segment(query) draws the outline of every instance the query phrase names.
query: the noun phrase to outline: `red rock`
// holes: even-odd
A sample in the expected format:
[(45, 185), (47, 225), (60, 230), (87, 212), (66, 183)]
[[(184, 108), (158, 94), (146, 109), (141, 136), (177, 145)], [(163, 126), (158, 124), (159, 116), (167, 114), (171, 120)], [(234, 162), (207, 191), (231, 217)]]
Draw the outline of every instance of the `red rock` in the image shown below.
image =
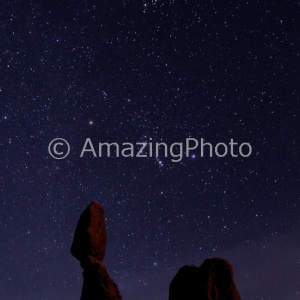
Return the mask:
[(209, 259), (206, 259), (199, 268), (193, 265), (181, 267), (169, 286), (169, 300), (241, 300), (234, 281), (232, 267), (230, 263), (224, 259), (220, 258), (213, 258)]
[(105, 266), (102, 264), (105, 254), (105, 250), (107, 242), (107, 236), (105, 224), (104, 212), (101, 206), (97, 202), (92, 202), (84, 211), (80, 217), (77, 225), (71, 250), (72, 255), (79, 260), (84, 271), (83, 272), (84, 282), (81, 296), (81, 300), (122, 300), (117, 286), (109, 276)]
[(89, 256), (92, 256), (100, 261), (103, 261), (105, 254), (105, 250), (107, 242), (107, 236), (106, 229), (105, 225), (104, 212), (101, 206), (96, 202), (92, 202), (84, 211), (80, 217), (76, 229), (71, 250), (72, 255), (82, 262)]
[(117, 286), (112, 279), (108, 276), (107, 270), (105, 266), (99, 262), (94, 262), (89, 266), (85, 266), (83, 274), (84, 282), (81, 296), (81, 300), (123, 300), (120, 294)]
[(198, 266), (192, 265), (187, 265), (180, 268), (178, 272), (173, 279), (170, 285), (169, 290), (169, 299), (172, 300), (178, 300), (176, 299), (185, 300), (183, 299), (190, 300), (200, 300), (201, 292), (199, 288), (199, 281), (200, 275)]
[(209, 258), (211, 259), (206, 259), (203, 263), (199, 268), (201, 276), (201, 280), (206, 286), (206, 295), (211, 297), (206, 299), (218, 300), (220, 299), (229, 300), (239, 300), (241, 299), (236, 287), (235, 283), (233, 279), (233, 272), (231, 264), (227, 260), (220, 258)]

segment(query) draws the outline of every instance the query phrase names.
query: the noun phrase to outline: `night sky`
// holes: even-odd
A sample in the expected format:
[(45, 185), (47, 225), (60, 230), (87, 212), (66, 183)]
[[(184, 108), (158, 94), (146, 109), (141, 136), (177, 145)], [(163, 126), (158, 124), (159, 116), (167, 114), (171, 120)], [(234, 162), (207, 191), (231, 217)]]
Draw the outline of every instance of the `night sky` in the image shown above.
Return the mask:
[[(179, 268), (186, 264), (200, 265), (206, 257), (222, 257), (232, 262), (237, 286), (243, 299), (300, 299), (299, 114), (299, 7), (296, 1), (107, 1), (1, 1), (0, 153), (1, 157), (0, 180), (0, 300), (79, 299), (83, 282), (81, 265), (69, 252), (79, 216), (91, 201), (98, 201), (105, 210), (108, 239), (105, 263), (111, 276), (116, 281), (125, 300), (167, 300), (169, 284)], [(201, 155), (199, 148), (176, 164), (170, 157), (94, 157), (90, 151), (80, 158), (80, 152), (87, 138), (91, 139), (95, 147), (101, 142), (164, 142), (169, 145), (175, 142), (183, 142), (189, 137), (215, 144), (221, 142), (229, 144), (230, 138), (239, 143), (248, 142), (253, 147), (250, 157), (215, 156)], [(64, 159), (56, 160), (48, 152), (48, 144), (55, 138), (63, 138), (70, 143), (70, 154)]]

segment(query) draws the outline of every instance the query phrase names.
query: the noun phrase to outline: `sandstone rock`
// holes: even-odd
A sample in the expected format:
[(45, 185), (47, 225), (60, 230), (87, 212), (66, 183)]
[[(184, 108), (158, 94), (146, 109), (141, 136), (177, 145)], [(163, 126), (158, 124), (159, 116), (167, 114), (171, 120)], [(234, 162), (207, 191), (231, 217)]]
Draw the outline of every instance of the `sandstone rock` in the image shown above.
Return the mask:
[(199, 268), (194, 265), (187, 265), (180, 268), (178, 272), (175, 276), (170, 285), (169, 292), (169, 299), (172, 300), (178, 300), (176, 299), (185, 300), (183, 299), (190, 300), (199, 300), (201, 295), (199, 287), (199, 281), (200, 275)]
[(90, 265), (85, 265), (83, 274), (84, 282), (82, 290), (81, 300), (122, 300), (117, 286), (114, 282), (109, 276), (107, 272), (106, 267), (101, 263), (97, 261), (93, 261)]
[(231, 264), (223, 258), (211, 258), (204, 261), (202, 265), (198, 268), (194, 265), (181, 267), (171, 283), (169, 290), (169, 300), (239, 300), (241, 299), (233, 279), (233, 273)]
[(107, 242), (107, 236), (106, 229), (105, 225), (104, 212), (101, 206), (96, 202), (92, 202), (84, 211), (80, 217), (76, 229), (71, 250), (72, 255), (80, 261), (83, 262), (88, 256), (92, 256), (100, 261), (103, 261), (105, 254), (105, 250)]
[(84, 282), (81, 296), (81, 300), (122, 300), (117, 286), (109, 276), (105, 266), (102, 262), (104, 258), (107, 239), (106, 229), (105, 225), (104, 212), (101, 206), (97, 202), (92, 202), (85, 210), (82, 214), (77, 225), (71, 250), (72, 255), (80, 261), (83, 269), (83, 274)]
[(206, 296), (211, 297), (206, 299), (218, 300), (220, 299), (229, 300), (239, 300), (241, 299), (236, 287), (235, 283), (233, 279), (233, 272), (231, 264), (227, 260), (220, 258), (209, 258), (211, 259), (206, 259), (203, 263), (199, 268), (200, 271), (201, 281), (206, 284)]

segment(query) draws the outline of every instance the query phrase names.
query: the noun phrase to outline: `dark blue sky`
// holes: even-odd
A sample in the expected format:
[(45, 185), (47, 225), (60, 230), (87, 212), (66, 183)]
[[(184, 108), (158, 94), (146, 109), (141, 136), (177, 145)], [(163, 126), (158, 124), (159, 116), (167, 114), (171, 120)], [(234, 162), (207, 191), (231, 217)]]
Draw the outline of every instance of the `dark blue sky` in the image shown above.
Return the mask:
[[(245, 3), (228, 1), (88, 1), (4, 1), (1, 5), (1, 57), (0, 126), (1, 130), (0, 207), (0, 299), (79, 299), (82, 285), (82, 271), (78, 262), (71, 256), (70, 249), (78, 218), (90, 201), (98, 201), (105, 209), (108, 232), (108, 244), (105, 262), (110, 274), (117, 283), (125, 300), (167, 300), (168, 286), (179, 267), (185, 264), (201, 264), (206, 257), (222, 256), (232, 263), (238, 288), (243, 299), (300, 299), (299, 255), (300, 251), (299, 196), (299, 65), (299, 7), (296, 1), (250, 1)], [(251, 144), (253, 151), (250, 157), (201, 157), (199, 151), (177, 163), (166, 157), (152, 158), (78, 157), (87, 137), (95, 142), (139, 142), (143, 141), (184, 142), (187, 137), (202, 138), (215, 145), (219, 142), (229, 143), (230, 139)], [(71, 145), (70, 154), (65, 159), (55, 160), (47, 153), (50, 141), (58, 137), (66, 139)]]

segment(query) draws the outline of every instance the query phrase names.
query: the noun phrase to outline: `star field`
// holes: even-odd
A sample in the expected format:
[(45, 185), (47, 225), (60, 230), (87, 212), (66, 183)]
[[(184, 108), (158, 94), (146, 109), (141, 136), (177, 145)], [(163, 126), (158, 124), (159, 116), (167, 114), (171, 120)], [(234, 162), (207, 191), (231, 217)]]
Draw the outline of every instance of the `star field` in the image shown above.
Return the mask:
[[(200, 265), (206, 257), (224, 257), (232, 263), (237, 287), (243, 299), (300, 299), (299, 149), (299, 34), (299, 6), (295, 0), (280, 3), (261, 1), (236, 2), (206, 1), (88, 1), (5, 1), (1, 6), (1, 41), (0, 126), (1, 130), (0, 207), (0, 299), (79, 299), (82, 285), (82, 268), (69, 252), (79, 215), (91, 201), (98, 201), (104, 209), (108, 234), (108, 244), (104, 262), (119, 287), (124, 300), (167, 300), (168, 286), (179, 267), (188, 264)], [(169, 157), (130, 158), (78, 156), (87, 137), (96, 142), (182, 142), (188, 137), (207, 140), (213, 144), (220, 142), (229, 143), (230, 139), (251, 144), (253, 151), (250, 157), (202, 157), (198, 151), (176, 163)], [(58, 137), (66, 139), (71, 145), (71, 152), (65, 159), (55, 160), (47, 153), (50, 141)]]

